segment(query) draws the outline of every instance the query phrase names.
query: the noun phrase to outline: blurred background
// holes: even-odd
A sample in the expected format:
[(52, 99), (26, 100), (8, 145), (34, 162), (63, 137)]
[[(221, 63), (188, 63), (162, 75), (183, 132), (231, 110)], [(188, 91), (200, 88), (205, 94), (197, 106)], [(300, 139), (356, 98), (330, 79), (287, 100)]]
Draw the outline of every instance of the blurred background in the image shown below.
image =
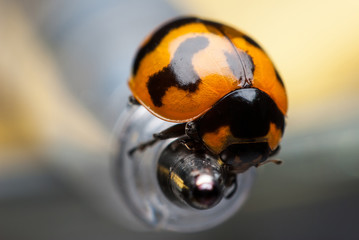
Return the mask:
[[(122, 0), (46, 0), (0, 0), (0, 240), (27, 239), (165, 239), (222, 239), (359, 239), (359, 111), (357, 105), (359, 101), (359, 0), (330, 1), (240, 0), (193, 0), (126, 1)], [(245, 32), (257, 40), (272, 58), (284, 80), (289, 98), (289, 109), (286, 132), (279, 158), (285, 161), (281, 166), (267, 165), (259, 168), (252, 192), (244, 207), (233, 217), (220, 226), (204, 232), (189, 234), (162, 232), (134, 232), (124, 227), (90, 203), (83, 195), (99, 184), (99, 178), (111, 178), (104, 164), (110, 150), (108, 144), (112, 130), (129, 94), (126, 83), (135, 51), (146, 35), (164, 21), (180, 15), (196, 15), (232, 25)], [(112, 186), (100, 186), (105, 190)], [(99, 193), (93, 198), (102, 198)]]

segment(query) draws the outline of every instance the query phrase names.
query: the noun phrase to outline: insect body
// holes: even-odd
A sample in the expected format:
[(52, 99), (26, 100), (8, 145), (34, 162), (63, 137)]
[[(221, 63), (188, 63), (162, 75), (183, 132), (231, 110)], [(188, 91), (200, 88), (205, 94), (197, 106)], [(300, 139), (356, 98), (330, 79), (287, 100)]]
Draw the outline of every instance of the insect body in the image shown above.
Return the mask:
[(156, 116), (166, 121), (178, 123), (172, 127), (154, 135), (154, 140), (139, 146), (135, 150), (147, 147), (158, 140), (174, 137), (185, 136), (182, 141), (187, 147), (195, 150), (205, 149), (218, 156), (229, 169), (235, 173), (242, 172), (252, 166), (257, 166), (277, 151), (284, 131), (287, 108), (287, 99), (285, 89), (282, 81), (271, 61), (262, 48), (251, 38), (231, 27), (222, 24), (193, 17), (177, 19), (166, 24), (157, 30), (143, 43), (136, 56), (129, 84), (134, 99)]

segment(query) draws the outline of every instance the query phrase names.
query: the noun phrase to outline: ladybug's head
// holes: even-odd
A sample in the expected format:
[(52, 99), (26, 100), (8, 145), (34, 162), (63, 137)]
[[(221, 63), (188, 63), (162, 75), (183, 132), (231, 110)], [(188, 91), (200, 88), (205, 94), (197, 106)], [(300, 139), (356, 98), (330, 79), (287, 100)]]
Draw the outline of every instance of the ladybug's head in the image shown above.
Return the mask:
[(227, 165), (235, 172), (241, 172), (266, 160), (270, 154), (278, 145), (284, 130), (284, 116), (270, 96), (258, 89), (254, 88), (243, 88), (234, 91), (221, 98), (207, 113), (197, 120), (197, 131), (205, 146), (212, 152), (219, 155), (223, 162)]
[(267, 142), (259, 142), (257, 143), (248, 143), (234, 144), (230, 145), (221, 152), (220, 155), (221, 160), (228, 166), (230, 171), (238, 173), (246, 171), (249, 168), (253, 166), (258, 166), (262, 162), (266, 160), (271, 152), (271, 150)]

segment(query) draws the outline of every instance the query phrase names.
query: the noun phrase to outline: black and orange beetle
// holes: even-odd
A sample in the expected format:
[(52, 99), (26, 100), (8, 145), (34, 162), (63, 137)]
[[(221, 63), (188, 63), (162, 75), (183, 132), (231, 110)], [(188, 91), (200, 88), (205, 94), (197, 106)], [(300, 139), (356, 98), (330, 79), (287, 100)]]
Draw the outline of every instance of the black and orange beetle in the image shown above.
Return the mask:
[(243, 172), (252, 166), (258, 166), (267, 161), (267, 158), (277, 152), (285, 127), (285, 118), (287, 110), (287, 97), (283, 82), (268, 56), (264, 51), (252, 38), (233, 28), (219, 23), (192, 17), (175, 19), (162, 26), (146, 39), (139, 50), (135, 59), (129, 84), (132, 94), (131, 101), (142, 105), (157, 117), (166, 121), (179, 123), (163, 131), (154, 135), (154, 139), (137, 147), (133, 151), (144, 148), (159, 140), (175, 137), (184, 137), (182, 143), (192, 150), (205, 149), (218, 156), (223, 163), (233, 173)]

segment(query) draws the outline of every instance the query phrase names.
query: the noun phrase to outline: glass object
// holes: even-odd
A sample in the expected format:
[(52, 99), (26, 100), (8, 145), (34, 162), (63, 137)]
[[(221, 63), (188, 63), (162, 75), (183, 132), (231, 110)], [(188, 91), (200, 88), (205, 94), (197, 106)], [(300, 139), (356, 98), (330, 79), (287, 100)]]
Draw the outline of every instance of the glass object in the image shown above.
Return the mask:
[[(207, 209), (191, 205), (187, 199), (167, 183), (158, 171), (159, 166), (163, 168), (165, 164), (172, 165), (166, 168), (173, 172), (180, 167), (179, 175), (191, 174), (185, 168), (191, 168), (200, 171), (208, 171), (202, 175), (202, 180), (212, 177), (223, 178), (222, 174), (214, 162), (207, 159), (199, 159), (195, 157), (182, 158), (176, 159), (176, 151), (184, 151), (179, 149), (167, 152), (175, 143), (173, 139), (160, 141), (142, 151), (136, 151), (133, 155), (129, 153), (131, 149), (148, 140), (152, 139), (152, 134), (163, 130), (172, 125), (151, 115), (145, 108), (137, 106), (128, 106), (122, 113), (114, 131), (114, 137), (112, 142), (113, 148), (117, 150), (114, 160), (115, 178), (122, 201), (128, 208), (136, 221), (146, 229), (167, 230), (185, 232), (193, 232), (210, 228), (221, 223), (236, 213), (248, 195), (254, 175), (254, 168), (237, 176), (237, 185), (236, 190), (232, 187), (225, 192), (223, 185), (218, 186), (218, 191), (223, 191)], [(231, 197), (225, 198), (230, 193)], [(182, 179), (188, 177), (184, 175)]]

